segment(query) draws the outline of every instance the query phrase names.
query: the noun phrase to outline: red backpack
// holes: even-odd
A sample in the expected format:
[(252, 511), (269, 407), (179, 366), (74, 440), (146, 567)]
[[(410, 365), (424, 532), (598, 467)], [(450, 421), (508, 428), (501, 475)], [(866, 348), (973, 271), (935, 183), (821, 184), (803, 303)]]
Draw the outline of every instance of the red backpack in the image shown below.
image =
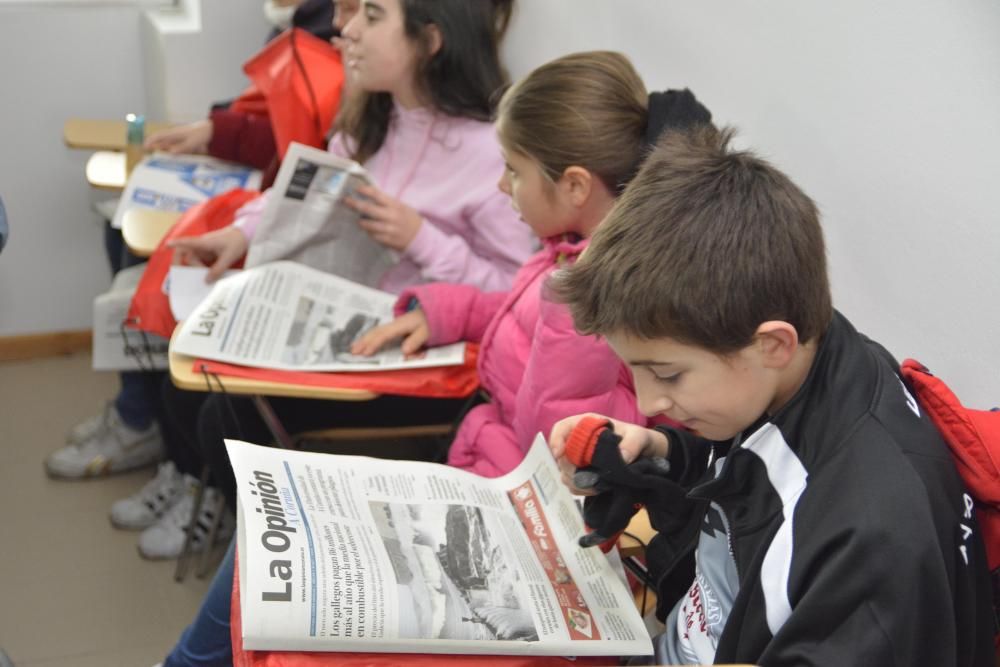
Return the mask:
[[(943, 381), (932, 375), (927, 368), (915, 360), (907, 358), (900, 367), (902, 378), (913, 391), (919, 404), (927, 413), (949, 446), (959, 473), (975, 503), (976, 517), (986, 549), (988, 565), (992, 575), (995, 609), (1000, 607), (1000, 519), (1000, 410), (976, 410), (965, 407)], [(1000, 648), (1000, 634), (996, 645)]]

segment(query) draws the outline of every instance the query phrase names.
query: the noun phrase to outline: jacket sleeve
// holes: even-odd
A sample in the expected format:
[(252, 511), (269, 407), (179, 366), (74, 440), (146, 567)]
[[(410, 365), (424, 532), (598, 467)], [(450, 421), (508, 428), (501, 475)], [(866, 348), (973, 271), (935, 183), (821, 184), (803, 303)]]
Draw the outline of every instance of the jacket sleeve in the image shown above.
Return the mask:
[(486, 199), (465, 213), (472, 232), (470, 239), (447, 233), (425, 218), (417, 234), (403, 253), (418, 265), (424, 281), (474, 284), (486, 291), (508, 290), (515, 274), (524, 261), (532, 254), (536, 241), (530, 228), (520, 220), (511, 207), (509, 198), (495, 188)]
[(251, 166), (262, 170), (267, 169), (275, 158), (277, 149), (269, 117), (224, 109), (214, 111), (209, 115), (213, 125), (212, 138), (208, 147), (209, 154), (216, 158), (228, 160)]
[(506, 292), (484, 292), (472, 286), (443, 283), (435, 283), (409, 287), (401, 293), (395, 305), (396, 316), (408, 311), (411, 300), (415, 299), (427, 318), (430, 332), (428, 346), (433, 347), (461, 341), (480, 342), (488, 325), (500, 308), (507, 296)]
[(668, 457), (671, 466), (670, 479), (683, 487), (690, 488), (700, 481), (705, 473), (710, 452), (714, 443), (687, 431), (669, 426), (658, 426), (654, 428), (667, 436), (670, 443)]
[(584, 412), (594, 412), (623, 421), (645, 425), (647, 421), (638, 409), (629, 372), (603, 339), (593, 336), (582, 336), (575, 331), (570, 313), (565, 306), (542, 298), (540, 305), (540, 316), (535, 328), (531, 346), (512, 421), (515, 439), (522, 451), (527, 451), (536, 434), (540, 432), (547, 438), (555, 421)]

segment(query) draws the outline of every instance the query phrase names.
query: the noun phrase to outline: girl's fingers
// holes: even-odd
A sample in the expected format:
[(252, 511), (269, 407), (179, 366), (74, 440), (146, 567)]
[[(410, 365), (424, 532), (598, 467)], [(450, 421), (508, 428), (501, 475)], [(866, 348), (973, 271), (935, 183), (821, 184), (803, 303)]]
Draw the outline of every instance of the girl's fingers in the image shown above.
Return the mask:
[(394, 200), (376, 187), (371, 185), (361, 185), (356, 188), (356, 193), (372, 200), (376, 203), (382, 206), (385, 206)]

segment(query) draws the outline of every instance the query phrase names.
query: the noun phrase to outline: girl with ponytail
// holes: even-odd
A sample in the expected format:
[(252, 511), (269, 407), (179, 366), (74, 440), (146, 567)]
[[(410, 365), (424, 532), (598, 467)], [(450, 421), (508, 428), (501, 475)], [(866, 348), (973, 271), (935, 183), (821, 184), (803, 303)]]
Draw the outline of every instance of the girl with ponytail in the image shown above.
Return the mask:
[(448, 463), (488, 476), (504, 475), (518, 464), (538, 432), (547, 434), (556, 421), (573, 414), (596, 412), (629, 422), (646, 424), (637, 406), (630, 373), (601, 338), (577, 335), (567, 308), (546, 298), (545, 281), (555, 271), (574, 262), (642, 161), (651, 143), (664, 131), (682, 131), (698, 123), (709, 123), (712, 115), (687, 90), (648, 94), (640, 77), (628, 59), (620, 53), (603, 51), (571, 54), (541, 66), (511, 88), (500, 101), (496, 124), (507, 166), (498, 187), (511, 196), (514, 207), (539, 238), (543, 247), (517, 274), (510, 292), (486, 291), (469, 286), (442, 283), (413, 286), (403, 291), (397, 305), (401, 315), (392, 322), (373, 330), (355, 344), (354, 353), (370, 355), (390, 341), (403, 337), (404, 352), (465, 340), (480, 342), (479, 372), (481, 384), (492, 400), (473, 409), (465, 416), (449, 452)]

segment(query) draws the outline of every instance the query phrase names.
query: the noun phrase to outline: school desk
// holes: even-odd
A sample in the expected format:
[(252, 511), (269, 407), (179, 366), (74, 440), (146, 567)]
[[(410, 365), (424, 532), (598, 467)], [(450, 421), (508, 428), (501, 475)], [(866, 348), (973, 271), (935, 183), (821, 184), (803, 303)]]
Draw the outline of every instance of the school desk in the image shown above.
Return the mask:
[(85, 171), (88, 184), (97, 189), (119, 192), (124, 189), (126, 182), (126, 160), (124, 152), (106, 151), (97, 151), (91, 155), (87, 162)]
[[(126, 147), (127, 124), (125, 120), (100, 120), (92, 119), (70, 118), (64, 122), (63, 133), (64, 142), (67, 147), (77, 149), (103, 151), (124, 151)], [(145, 128), (147, 135), (171, 127), (171, 123), (155, 122), (147, 122)]]
[(149, 257), (158, 246), (161, 240), (182, 214), (172, 211), (162, 211), (146, 208), (133, 208), (125, 211), (122, 220), (122, 233), (124, 241), (130, 252), (139, 257)]

